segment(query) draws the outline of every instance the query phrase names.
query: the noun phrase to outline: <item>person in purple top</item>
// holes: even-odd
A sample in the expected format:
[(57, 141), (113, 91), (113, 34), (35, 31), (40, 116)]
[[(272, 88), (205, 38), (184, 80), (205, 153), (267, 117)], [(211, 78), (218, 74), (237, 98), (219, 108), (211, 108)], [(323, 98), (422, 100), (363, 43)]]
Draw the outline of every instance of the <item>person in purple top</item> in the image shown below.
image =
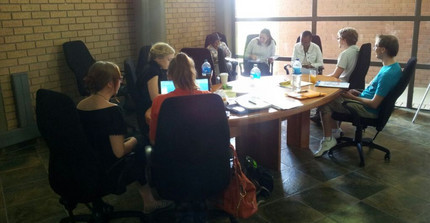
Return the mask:
[(377, 35), (374, 48), (377, 58), (382, 61), (383, 66), (367, 88), (362, 92), (352, 89), (343, 93), (339, 98), (319, 108), (320, 112), (324, 134), (324, 137), (321, 141), (320, 147), (314, 154), (315, 157), (319, 157), (336, 145), (337, 143), (335, 138), (338, 138), (340, 134), (337, 122), (333, 119), (331, 117), (332, 112), (345, 113), (350, 113), (342, 105), (343, 100), (354, 100), (359, 102), (362, 104), (351, 104), (350, 107), (353, 107), (361, 117), (374, 118), (378, 117), (379, 106), (383, 100), (399, 81), (402, 74), (401, 68), (399, 64), (395, 59), (399, 49), (399, 43), (397, 38), (392, 35)]

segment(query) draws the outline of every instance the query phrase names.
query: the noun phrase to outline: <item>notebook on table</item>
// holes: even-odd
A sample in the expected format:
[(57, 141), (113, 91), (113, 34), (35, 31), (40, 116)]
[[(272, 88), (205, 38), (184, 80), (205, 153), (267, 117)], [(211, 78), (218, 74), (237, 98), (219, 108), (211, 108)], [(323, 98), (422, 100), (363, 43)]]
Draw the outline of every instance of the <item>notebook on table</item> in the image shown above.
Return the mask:
[[(166, 80), (160, 82), (160, 94), (166, 94), (176, 89), (172, 80)], [(210, 90), (210, 86), (209, 79), (205, 78), (203, 80), (203, 78), (201, 79), (196, 79), (196, 83), (200, 90), (204, 91), (208, 91)]]

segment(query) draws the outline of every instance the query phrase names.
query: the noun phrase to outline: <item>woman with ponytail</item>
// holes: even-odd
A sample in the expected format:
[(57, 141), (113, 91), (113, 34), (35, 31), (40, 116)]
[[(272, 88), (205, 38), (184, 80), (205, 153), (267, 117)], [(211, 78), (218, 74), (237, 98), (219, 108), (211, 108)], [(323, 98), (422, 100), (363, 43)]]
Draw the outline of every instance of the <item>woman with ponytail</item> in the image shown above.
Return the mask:
[(170, 63), (168, 70), (168, 76), (173, 82), (175, 86), (175, 90), (169, 93), (164, 95), (160, 95), (154, 98), (151, 109), (150, 120), (150, 141), (154, 145), (156, 132), (158, 117), (160, 110), (162, 104), (165, 99), (172, 97), (189, 95), (211, 93), (208, 91), (200, 91), (197, 86), (195, 82), (196, 76), (196, 72), (193, 60), (184, 53), (179, 53), (173, 59)]

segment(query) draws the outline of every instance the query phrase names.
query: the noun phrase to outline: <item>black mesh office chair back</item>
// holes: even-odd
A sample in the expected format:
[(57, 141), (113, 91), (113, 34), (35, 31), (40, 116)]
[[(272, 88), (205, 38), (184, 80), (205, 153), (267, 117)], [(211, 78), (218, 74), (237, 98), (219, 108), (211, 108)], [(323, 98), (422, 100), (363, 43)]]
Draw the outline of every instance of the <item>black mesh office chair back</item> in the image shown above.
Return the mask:
[[(377, 135), (382, 131), (389, 119), (394, 109), (396, 101), (406, 88), (415, 71), (416, 63), (417, 62), (416, 58), (410, 58), (402, 72), (402, 76), (397, 84), (383, 100), (379, 106), (380, 109), (377, 118), (364, 118), (359, 116), (355, 110), (348, 106), (349, 103), (359, 103), (352, 101), (344, 101), (343, 106), (349, 110), (351, 114), (339, 113), (334, 112), (332, 115), (333, 119), (344, 122), (350, 122), (356, 127), (355, 136), (354, 138), (345, 137), (341, 137), (338, 144), (336, 146), (329, 150), (329, 156), (333, 157), (333, 151), (342, 148), (350, 146), (356, 146), (360, 159), (360, 166), (365, 166), (362, 146), (367, 146), (371, 148), (377, 149), (386, 153), (385, 160), (390, 160), (390, 150), (373, 142)], [(377, 132), (373, 138), (374, 139), (362, 139), (362, 131), (369, 126), (372, 126), (376, 128)]]
[[(103, 219), (123, 217), (142, 217), (142, 212), (113, 212), (113, 207), (103, 202), (102, 197), (110, 193), (119, 194), (125, 192), (127, 182), (122, 181), (122, 178), (114, 179), (109, 178), (109, 170), (102, 169), (98, 157), (88, 142), (84, 132), (74, 103), (71, 98), (61, 93), (43, 89), (38, 89), (36, 99), (36, 108), (37, 124), (40, 132), (47, 144), (49, 149), (49, 182), (51, 187), (60, 197), (60, 203), (64, 205), (69, 214), (69, 220), (73, 221), (87, 221), (92, 222)], [(77, 203), (91, 203), (92, 207), (87, 205), (91, 210), (92, 214), (74, 216), (73, 211), (76, 207)], [(122, 163), (118, 163), (118, 167), (124, 167)], [(113, 166), (112, 171), (118, 171)], [(131, 156), (124, 159), (133, 158)]]
[(135, 69), (136, 76), (142, 75), (141, 74), (144, 69), (144, 68), (149, 61), (149, 53), (152, 46), (153, 45), (145, 45), (140, 48), (137, 65), (136, 66), (136, 71)]
[(73, 72), (75, 76), (77, 83), (78, 90), (81, 96), (89, 95), (89, 93), (85, 86), (84, 82), (84, 78), (87, 74), (89, 69), (96, 61), (92, 56), (89, 51), (85, 44), (79, 40), (74, 41), (70, 41), (63, 44), (63, 49), (65, 57), (66, 62), (68, 66)]
[(367, 74), (369, 68), (371, 57), (371, 45), (370, 43), (366, 43), (361, 45), (358, 56), (357, 60), (356, 65), (350, 76), (349, 82), (350, 84), (349, 88), (352, 89), (364, 89), (365, 87), (365, 78)]
[(152, 179), (161, 197), (179, 202), (184, 202), (201, 201), (220, 192), (228, 185), (230, 178), (230, 164), (231, 150), (229, 147), (230, 141), (229, 128), (222, 100), (217, 94), (204, 94), (202, 95), (196, 95), (168, 98), (163, 102), (159, 116), (156, 137), (156, 142), (151, 155), (151, 161)]
[[(214, 65), (211, 54), (209, 50), (205, 48), (182, 48), (181, 51), (185, 53), (194, 60), (195, 66), (195, 68), (197, 72), (197, 78), (203, 78), (202, 73), (202, 69), (201, 67), (205, 60), (206, 59), (210, 64), (213, 71), (214, 69)], [(215, 83), (215, 75), (213, 75), (212, 79), (212, 83)]]

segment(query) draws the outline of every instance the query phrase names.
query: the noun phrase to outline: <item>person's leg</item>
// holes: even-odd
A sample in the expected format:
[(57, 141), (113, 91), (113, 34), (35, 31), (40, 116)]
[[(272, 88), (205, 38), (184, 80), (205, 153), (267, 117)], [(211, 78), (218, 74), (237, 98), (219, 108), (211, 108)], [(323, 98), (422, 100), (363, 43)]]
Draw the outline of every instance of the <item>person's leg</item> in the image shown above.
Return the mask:
[(322, 122), (323, 132), (324, 137), (321, 141), (319, 149), (314, 153), (314, 157), (319, 157), (329, 150), (337, 144), (337, 140), (332, 137), (334, 131), (336, 131), (339, 129), (337, 121), (333, 120), (331, 116), (333, 111), (347, 113), (349, 112), (342, 106), (342, 102), (345, 100), (341, 97), (339, 97), (326, 105), (322, 106), (318, 109), (320, 113)]

